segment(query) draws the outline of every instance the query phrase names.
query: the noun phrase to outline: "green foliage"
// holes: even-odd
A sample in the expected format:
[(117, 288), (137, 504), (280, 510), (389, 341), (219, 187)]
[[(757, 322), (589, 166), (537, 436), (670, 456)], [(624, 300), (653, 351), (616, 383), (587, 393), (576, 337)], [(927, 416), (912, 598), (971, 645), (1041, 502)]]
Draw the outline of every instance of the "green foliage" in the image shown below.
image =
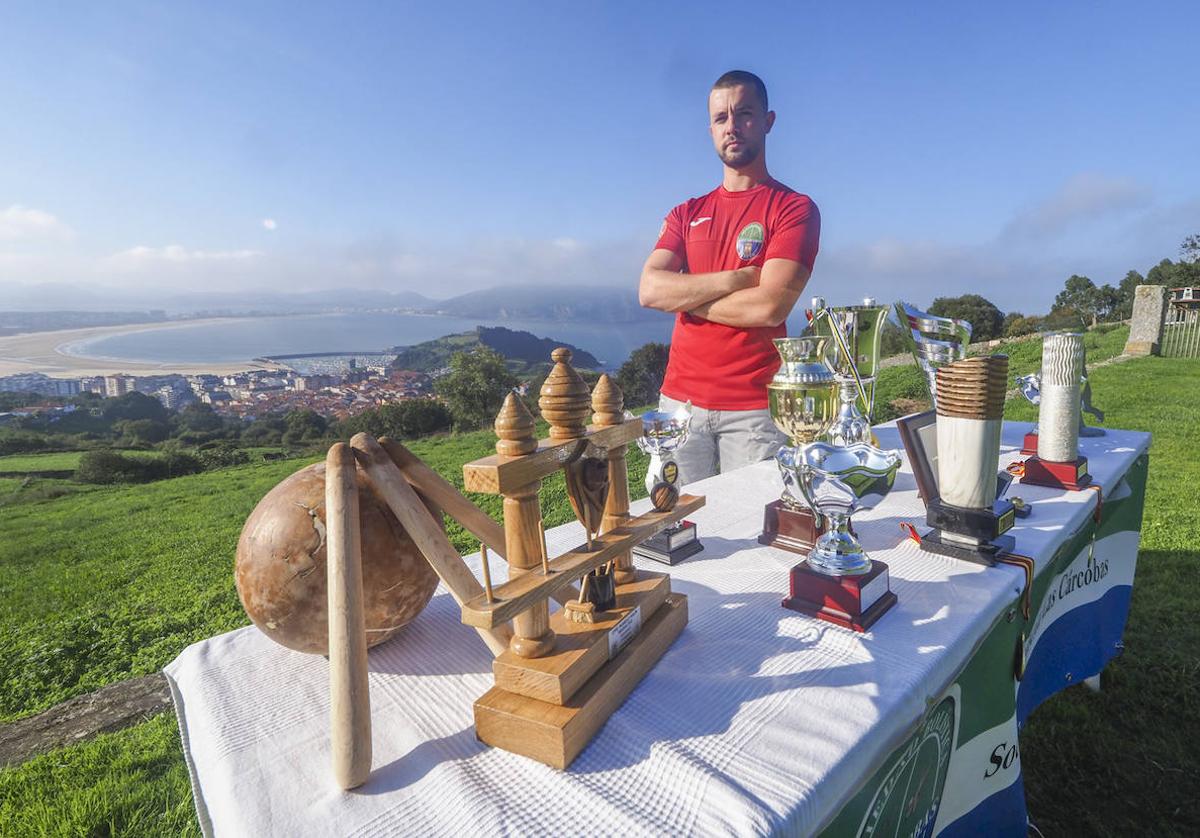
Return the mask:
[(660, 343), (647, 343), (633, 351), (628, 359), (619, 369), (616, 376), (616, 382), (623, 394), (626, 407), (638, 407), (648, 405), (657, 405), (669, 355), (669, 345)]
[(169, 451), (159, 456), (150, 458), (126, 456), (110, 449), (101, 449), (82, 453), (75, 474), (75, 480), (84, 483), (105, 485), (109, 484), (146, 482), (197, 473), (203, 469), (201, 461), (191, 455), (176, 451)]
[(1187, 261), (1173, 262), (1169, 259), (1165, 259), (1148, 271), (1146, 278), (1146, 284), (1164, 285), (1169, 288), (1182, 287), (1200, 287), (1200, 261)]
[(43, 435), (34, 433), (6, 430), (0, 431), (0, 455), (20, 454), (31, 453), (44, 450), (49, 447), (47, 440)]
[(208, 449), (199, 451), (196, 456), (201, 467), (206, 471), (240, 465), (248, 463), (250, 458), (247, 452), (236, 447), (231, 443), (227, 442)]
[(453, 416), (445, 405), (434, 399), (408, 399), (401, 402), (366, 411), (337, 424), (337, 436), (348, 438), (359, 432), (367, 432), (377, 437), (386, 436), (402, 439), (410, 439), (450, 430), (453, 423)]
[(288, 412), (284, 418), (285, 430), (282, 437), (283, 444), (296, 446), (313, 443), (324, 438), (328, 427), (328, 421), (321, 415), (310, 409), (296, 409)]
[(968, 294), (957, 297), (940, 297), (934, 300), (929, 309), (929, 313), (939, 316), (965, 320), (972, 325), (972, 341), (976, 342), (994, 339), (1002, 336), (1004, 315), (995, 305), (982, 296), (975, 294)]
[(504, 358), (510, 370), (519, 375), (528, 375), (549, 364), (551, 351), (561, 346), (572, 350), (572, 365), (581, 370), (599, 368), (599, 361), (587, 351), (560, 340), (538, 337), (532, 333), (504, 328), (479, 326), (472, 332), (446, 336), (404, 348), (392, 363), (392, 368), (428, 372), (433, 372), (450, 366), (453, 355), (482, 348), (493, 350)]
[(1042, 323), (1042, 318), (1035, 316), (1026, 316), (1017, 312), (1009, 312), (1005, 317), (1003, 327), (1005, 337), (1019, 337), (1039, 331)]
[(889, 357), (900, 354), (905, 354), (911, 351), (910, 340), (905, 328), (895, 321), (895, 313), (891, 312), (884, 322), (881, 332), (881, 357)]
[(450, 358), (450, 372), (435, 382), (435, 390), (449, 409), (458, 430), (474, 430), (492, 423), (508, 393), (518, 384), (518, 380), (507, 368), (502, 357), (496, 351), (483, 347), (479, 347), (468, 352), (458, 352)]
[(148, 420), (161, 423), (167, 422), (169, 415), (167, 411), (157, 399), (139, 392), (130, 392), (117, 397), (106, 400), (102, 409), (103, 418), (111, 422), (119, 420)]

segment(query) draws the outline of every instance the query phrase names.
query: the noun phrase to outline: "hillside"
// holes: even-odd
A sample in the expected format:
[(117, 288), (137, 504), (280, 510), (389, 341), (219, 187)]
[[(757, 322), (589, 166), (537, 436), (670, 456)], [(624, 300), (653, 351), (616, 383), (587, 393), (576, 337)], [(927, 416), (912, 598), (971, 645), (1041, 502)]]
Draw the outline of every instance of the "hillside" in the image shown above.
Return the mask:
[(601, 364), (593, 355), (564, 341), (538, 337), (529, 332), (512, 330), (502, 327), (490, 327), (478, 326), (475, 331), (446, 336), (405, 348), (392, 363), (393, 368), (427, 372), (447, 367), (453, 354), (484, 346), (493, 349), (505, 358), (510, 368), (517, 374), (531, 372), (540, 365), (548, 365), (551, 352), (556, 347), (565, 346), (573, 351), (572, 365), (581, 369), (597, 369)]

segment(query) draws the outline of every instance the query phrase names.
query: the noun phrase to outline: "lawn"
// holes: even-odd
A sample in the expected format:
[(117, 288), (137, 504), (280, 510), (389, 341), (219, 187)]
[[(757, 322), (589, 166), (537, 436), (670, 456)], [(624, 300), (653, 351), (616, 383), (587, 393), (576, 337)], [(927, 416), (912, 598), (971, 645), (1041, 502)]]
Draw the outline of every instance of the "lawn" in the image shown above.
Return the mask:
[[(1195, 620), (1200, 529), (1193, 519), (1194, 487), (1200, 482), (1199, 435), (1193, 417), (1200, 414), (1200, 362), (1149, 358), (1103, 367), (1092, 374), (1095, 402), (1108, 413), (1106, 425), (1154, 432), (1147, 507), (1125, 654), (1106, 669), (1102, 693), (1072, 687), (1035, 711), (1022, 734), (1022, 762), (1031, 817), (1046, 836), (1058, 834), (1200, 834), (1200, 769), (1190, 747), (1200, 734), (1200, 627)], [(0, 554), (0, 655), (3, 719), (18, 718), (105, 683), (157, 669), (194, 640), (247, 623), (234, 592), (231, 569), (237, 534), (246, 515), (267, 488), (311, 459), (261, 463), (143, 486), (98, 488), (88, 495), (18, 505), (4, 517)], [(0, 773), (0, 835), (191, 835), (196, 828), (178, 735), (170, 713), (126, 730), (48, 754)], [(429, 464), (460, 484), (462, 462), (489, 452), (493, 437), (485, 432), (423, 441), (412, 446)], [(571, 517), (560, 480), (544, 496), (544, 513), (551, 526)], [(631, 489), (639, 496), (645, 459), (631, 452)], [(1009, 418), (1032, 420), (1035, 409), (1016, 398), (1009, 403)], [(451, 535), (462, 552), (476, 548), (470, 536), (455, 528)], [(493, 498), (485, 506), (498, 515)]]

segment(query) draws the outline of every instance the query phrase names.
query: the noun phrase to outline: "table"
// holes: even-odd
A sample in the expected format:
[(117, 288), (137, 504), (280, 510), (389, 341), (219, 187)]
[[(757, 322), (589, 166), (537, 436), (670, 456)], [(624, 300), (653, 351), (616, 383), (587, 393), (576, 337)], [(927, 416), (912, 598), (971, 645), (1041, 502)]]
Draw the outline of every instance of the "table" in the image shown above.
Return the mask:
[[(694, 516), (705, 550), (670, 570), (673, 588), (688, 595), (690, 618), (685, 631), (566, 772), (484, 746), (474, 738), (471, 703), (491, 686), (490, 655), (441, 588), (419, 618), (369, 655), (375, 767), (368, 783), (349, 793), (336, 788), (329, 768), (327, 661), (284, 649), (250, 626), (192, 645), (167, 667), (201, 826), (210, 835), (345, 835), (502, 833), (668, 833), (921, 834), (1026, 834), (1018, 729), (1034, 707), (1054, 692), (1098, 673), (1119, 650), (1135, 569), (1147, 469), (1148, 434), (1112, 431), (1079, 442), (1101, 491), (1068, 492), (1015, 484), (1010, 491), (1033, 505), (1033, 514), (1016, 525), (1017, 552), (1035, 559), (1027, 619), (1022, 611), (1026, 574), (1014, 566), (985, 567), (925, 553), (902, 535), (901, 522), (923, 523), (923, 511), (907, 463), (885, 502), (854, 519), (861, 541), (873, 557), (888, 562), (899, 603), (866, 634), (857, 634), (779, 607), (795, 555), (757, 544), (763, 506), (781, 491), (774, 463), (764, 462), (687, 486), (710, 502)], [(583, 541), (582, 528), (572, 523), (547, 533), (552, 555)], [(1004, 427), (1001, 464), (1015, 460), (1027, 423)], [(894, 426), (876, 429), (883, 447), (901, 447)], [(1018, 655), (1025, 660), (1023, 679), (1016, 680)]]

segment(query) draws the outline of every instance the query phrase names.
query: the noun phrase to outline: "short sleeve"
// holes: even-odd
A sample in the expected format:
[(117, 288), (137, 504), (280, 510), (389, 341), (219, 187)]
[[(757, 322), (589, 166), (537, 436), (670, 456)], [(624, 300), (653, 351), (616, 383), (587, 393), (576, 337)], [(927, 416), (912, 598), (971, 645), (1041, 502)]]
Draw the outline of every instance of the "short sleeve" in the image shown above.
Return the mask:
[(764, 259), (783, 258), (801, 263), (811, 271), (814, 266), (819, 247), (820, 227), (820, 213), (815, 203), (805, 195), (797, 195), (782, 208), (773, 226)]
[(684, 210), (686, 205), (682, 204), (672, 209), (665, 218), (654, 249), (663, 249), (671, 251), (686, 261), (686, 253), (684, 232), (685, 226)]

